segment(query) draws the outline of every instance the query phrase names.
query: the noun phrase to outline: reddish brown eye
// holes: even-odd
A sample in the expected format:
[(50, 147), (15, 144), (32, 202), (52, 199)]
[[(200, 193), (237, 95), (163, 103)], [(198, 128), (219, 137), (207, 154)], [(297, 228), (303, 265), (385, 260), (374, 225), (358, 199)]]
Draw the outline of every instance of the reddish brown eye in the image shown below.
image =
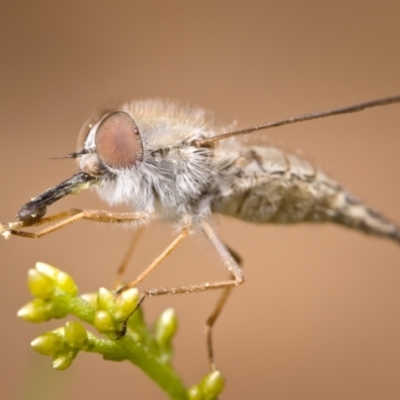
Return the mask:
[(101, 123), (97, 130), (95, 139), (98, 156), (102, 160), (104, 164), (112, 168), (120, 169), (132, 167), (143, 159), (143, 150), (142, 143), (137, 126), (131, 117), (124, 112), (114, 112), (105, 118)]

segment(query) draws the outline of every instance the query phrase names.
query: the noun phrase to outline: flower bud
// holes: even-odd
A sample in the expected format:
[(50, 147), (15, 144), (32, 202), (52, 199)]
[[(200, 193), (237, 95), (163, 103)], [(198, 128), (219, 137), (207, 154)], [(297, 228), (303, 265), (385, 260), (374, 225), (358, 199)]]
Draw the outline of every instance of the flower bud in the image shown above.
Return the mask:
[(56, 280), (58, 288), (65, 293), (70, 295), (72, 296), (76, 296), (78, 292), (78, 288), (74, 281), (70, 275), (62, 271), (58, 273)]
[(116, 299), (115, 306), (115, 310), (113, 314), (116, 321), (120, 322), (124, 322), (128, 318), (135, 308), (139, 299), (139, 291), (135, 288), (131, 288), (121, 293)]
[(57, 370), (64, 370), (68, 368), (72, 363), (72, 362), (76, 356), (77, 352), (75, 351), (68, 351), (70, 352), (62, 353), (53, 358), (53, 368)]
[(53, 279), (46, 275), (40, 272), (36, 269), (30, 269), (28, 272), (28, 286), (29, 290), (33, 296), (42, 299), (47, 299), (51, 298), (54, 293), (55, 289), (55, 285)]
[(52, 332), (47, 332), (34, 339), (31, 343), (32, 348), (39, 353), (44, 355), (48, 355), (52, 356), (59, 352), (63, 349), (63, 339), (58, 335)]
[(35, 266), (36, 270), (37, 270), (47, 276), (55, 280), (56, 279), (58, 274), (60, 271), (59, 269), (52, 266), (48, 264), (41, 262), (36, 262)]
[(100, 288), (98, 292), (97, 302), (97, 306), (98, 310), (110, 311), (113, 309), (114, 305), (114, 300), (115, 296), (112, 292), (105, 288)]
[(53, 308), (52, 304), (41, 299), (34, 299), (21, 308), (17, 313), (17, 316), (29, 322), (43, 322), (49, 320), (53, 315)]
[(219, 371), (213, 371), (206, 375), (202, 380), (200, 384), (201, 389), (203, 393), (205, 400), (212, 400), (217, 398), (219, 394), (221, 394), (224, 388), (224, 383), (225, 385), (224, 379)]
[(110, 313), (106, 311), (100, 310), (95, 313), (94, 320), (94, 325), (99, 332), (101, 333), (105, 333), (110, 332), (115, 330), (114, 320), (113, 319)]
[(158, 319), (156, 323), (155, 332), (155, 337), (158, 343), (162, 346), (169, 346), (174, 335), (176, 334), (178, 326), (177, 318), (174, 309), (168, 307), (161, 315)]
[(91, 292), (93, 293), (86, 293), (81, 295), (81, 298), (87, 302), (93, 307), (91, 308), (97, 309), (97, 303), (98, 293)]
[(189, 400), (204, 400), (204, 398), (201, 390), (198, 385), (195, 385), (190, 388), (189, 389), (187, 395), (188, 393), (188, 396)]
[(76, 321), (70, 321), (65, 324), (65, 338), (70, 347), (81, 349), (88, 343), (88, 337), (87, 332), (84, 326), (80, 323)]

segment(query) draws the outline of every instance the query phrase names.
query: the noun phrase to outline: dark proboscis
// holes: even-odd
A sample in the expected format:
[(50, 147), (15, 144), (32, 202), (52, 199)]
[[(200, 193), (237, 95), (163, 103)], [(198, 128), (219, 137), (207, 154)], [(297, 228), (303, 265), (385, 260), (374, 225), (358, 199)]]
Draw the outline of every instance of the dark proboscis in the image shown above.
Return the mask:
[(96, 178), (83, 172), (80, 172), (56, 186), (47, 190), (21, 207), (21, 208), (17, 215), (18, 219), (28, 225), (35, 223), (43, 217), (46, 213), (47, 207), (63, 197), (69, 194), (79, 191), (82, 187), (84, 185), (96, 179)]

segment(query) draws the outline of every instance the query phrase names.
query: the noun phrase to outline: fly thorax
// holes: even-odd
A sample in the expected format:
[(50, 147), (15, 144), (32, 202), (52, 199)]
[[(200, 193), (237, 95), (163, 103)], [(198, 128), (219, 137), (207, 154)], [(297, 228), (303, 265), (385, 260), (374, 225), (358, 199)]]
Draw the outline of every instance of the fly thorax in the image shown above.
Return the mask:
[(154, 196), (159, 204), (159, 208), (168, 213), (178, 209), (182, 211), (189, 208), (191, 203), (196, 202), (207, 188), (214, 175), (214, 172), (210, 165), (210, 158), (207, 150), (195, 148), (194, 146), (186, 146), (178, 148), (172, 149), (166, 154), (158, 155), (153, 156), (151, 164), (147, 161), (145, 171), (146, 177), (152, 184)]

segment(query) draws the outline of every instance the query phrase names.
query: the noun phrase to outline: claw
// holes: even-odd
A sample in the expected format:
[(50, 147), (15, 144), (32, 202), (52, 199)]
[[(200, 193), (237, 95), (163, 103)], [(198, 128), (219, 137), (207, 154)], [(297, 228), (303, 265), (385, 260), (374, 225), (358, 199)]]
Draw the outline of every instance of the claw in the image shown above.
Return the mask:
[(13, 233), (12, 231), (23, 227), (23, 223), (22, 222), (18, 222), (6, 223), (0, 222), (0, 235), (4, 237), (4, 239), (9, 239), (9, 238)]
[(11, 235), (10, 228), (10, 224), (6, 223), (4, 223), (0, 222), (0, 234), (6, 239), (8, 239)]

